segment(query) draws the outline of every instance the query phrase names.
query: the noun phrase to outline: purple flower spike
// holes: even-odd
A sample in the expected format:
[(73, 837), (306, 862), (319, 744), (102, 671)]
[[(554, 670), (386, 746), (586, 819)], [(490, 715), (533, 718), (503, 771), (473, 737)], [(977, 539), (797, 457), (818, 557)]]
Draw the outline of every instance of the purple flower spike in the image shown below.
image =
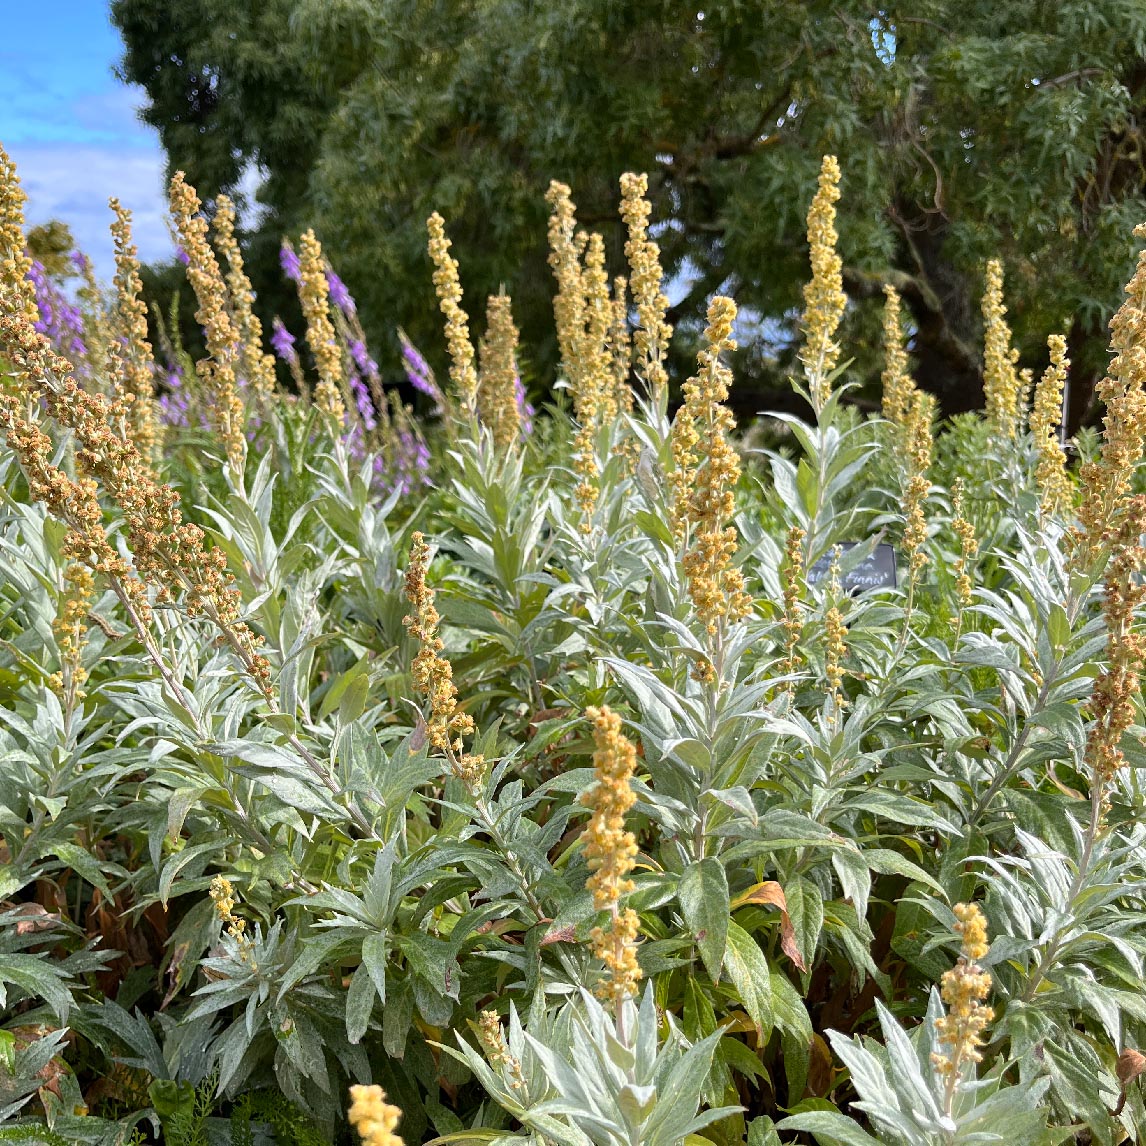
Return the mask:
[(270, 339), (271, 345), (278, 357), (289, 365), (293, 365), (297, 360), (297, 353), (294, 349), (295, 337), (289, 332), (277, 316), (273, 321), (273, 330)]
[(433, 380), (432, 373), (426, 361), (416, 349), (410, 344), (404, 344), (403, 349), (403, 359), (406, 374), (411, 384), (418, 390), (437, 400), (439, 396), (438, 390)]
[(280, 264), (283, 271), (288, 278), (296, 283), (300, 281), (301, 274), (299, 258), (291, 246), (284, 242), (280, 250)]
[(86, 255), (78, 250), (74, 250), (69, 257), (71, 262), (78, 272), (82, 274), (86, 272), (89, 265), (89, 261)]
[(534, 407), (526, 401), (526, 395), (523, 383), (519, 374), (515, 374), (514, 388), (515, 398), (518, 409), (522, 436), (531, 434), (533, 429), (533, 417), (535, 413)]
[(328, 269), (325, 273), (331, 299), (346, 315), (353, 315), (356, 311), (356, 305), (354, 300), (341, 278), (332, 270)]
[(349, 379), (349, 385), (354, 398), (356, 407), (366, 431), (372, 431), (377, 425), (372, 402), (366, 386), (358, 374), (351, 372)]

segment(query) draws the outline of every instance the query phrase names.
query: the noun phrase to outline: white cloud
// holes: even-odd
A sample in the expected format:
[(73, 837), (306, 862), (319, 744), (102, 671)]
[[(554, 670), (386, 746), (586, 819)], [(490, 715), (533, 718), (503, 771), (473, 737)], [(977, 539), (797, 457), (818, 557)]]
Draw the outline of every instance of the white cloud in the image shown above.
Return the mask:
[(133, 233), (143, 263), (171, 257), (174, 249), (167, 230), (164, 190), (164, 156), (157, 144), (153, 150), (119, 145), (20, 142), (8, 146), (28, 198), (26, 213), (30, 226), (56, 218), (68, 224), (79, 248), (91, 257), (101, 278), (110, 279), (115, 270), (108, 227), (112, 217), (107, 205), (108, 198), (115, 195), (133, 214)]

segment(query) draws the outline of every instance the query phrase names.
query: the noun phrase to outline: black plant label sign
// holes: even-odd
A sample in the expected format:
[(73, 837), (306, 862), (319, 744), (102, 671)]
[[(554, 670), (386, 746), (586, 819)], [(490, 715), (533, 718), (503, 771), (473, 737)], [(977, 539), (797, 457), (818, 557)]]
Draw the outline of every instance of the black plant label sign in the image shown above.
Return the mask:
[[(870, 543), (843, 542), (838, 546), (842, 551), (840, 580), (842, 589), (850, 594), (878, 588), (895, 588), (897, 584), (895, 551), (892, 545), (884, 543), (877, 544), (872, 550), (852, 566), (845, 555), (862, 543), (865, 547)], [(829, 578), (833, 554), (829, 552), (814, 563), (808, 573), (806, 580), (812, 586)]]

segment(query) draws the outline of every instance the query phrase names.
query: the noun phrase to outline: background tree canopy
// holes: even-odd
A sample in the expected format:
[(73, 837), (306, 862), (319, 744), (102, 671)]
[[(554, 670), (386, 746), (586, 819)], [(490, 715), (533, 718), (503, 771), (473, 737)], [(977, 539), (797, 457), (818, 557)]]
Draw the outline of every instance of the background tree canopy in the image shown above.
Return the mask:
[(504, 282), (536, 359), (534, 384), (550, 383), (554, 356), (542, 193), (552, 177), (571, 184), (582, 222), (605, 232), (618, 270), (623, 240), (616, 213), (617, 177), (625, 170), (648, 170), (666, 266), (679, 282), (677, 353), (687, 353), (707, 296), (720, 287), (762, 321), (737, 360), (740, 410), (758, 410), (769, 401), (789, 358), (787, 334), (806, 272), (803, 219), (822, 152), (836, 152), (844, 171), (840, 245), (854, 309), (845, 341), (860, 348), (856, 368), (867, 378), (878, 372), (874, 300), (888, 279), (899, 287), (915, 321), (916, 375), (950, 413), (980, 404), (979, 305), (984, 260), (997, 253), (1006, 262), (1008, 299), (1020, 344), (1036, 363), (1046, 334), (1069, 321), (1075, 423), (1105, 362), (1106, 322), (1129, 272), (1132, 226), (1146, 218), (1143, 119), (1146, 108), (1146, 7), (1138, 0), (917, 0), (901, 5), (730, 0), (711, 5), (605, 0), (267, 0), (113, 0), (113, 14), (126, 43), (122, 74), (148, 90), (147, 121), (159, 128), (173, 168), (183, 168), (204, 196), (235, 191), (251, 168), (261, 174), (250, 264), (263, 307), (282, 308), (288, 295), (275, 262), (279, 239), (313, 223), (380, 346), (400, 323), (430, 351), (439, 343), (423, 222), (432, 208), (447, 216), (473, 316)]

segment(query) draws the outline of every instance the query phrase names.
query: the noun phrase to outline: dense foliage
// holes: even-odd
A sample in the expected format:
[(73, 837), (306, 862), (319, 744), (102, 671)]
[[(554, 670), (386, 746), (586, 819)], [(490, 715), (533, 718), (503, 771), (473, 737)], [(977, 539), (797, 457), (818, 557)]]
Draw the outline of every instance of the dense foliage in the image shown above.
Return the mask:
[(541, 192), (551, 176), (571, 184), (586, 217), (606, 235), (611, 266), (621, 269), (623, 236), (612, 208), (617, 171), (649, 170), (667, 271), (677, 286), (678, 376), (686, 378), (709, 294), (722, 289), (766, 322), (745, 336), (734, 405), (746, 415), (791, 403), (784, 379), (794, 346), (790, 324), (802, 280), (801, 211), (822, 152), (840, 153), (850, 190), (840, 226), (845, 237), (856, 377), (871, 384), (878, 373), (876, 300), (884, 281), (895, 281), (913, 318), (917, 377), (950, 414), (982, 403), (977, 306), (983, 262), (998, 253), (1012, 266), (1019, 344), (1035, 358), (1046, 333), (1070, 316), (1071, 430), (1081, 423), (1104, 367), (1105, 328), (1131, 264), (1127, 236), (1143, 213), (1142, 120), (1146, 104), (1146, 15), (1138, 0), (914, 0), (908, 4), (744, 2), (711, 5), (575, 0), (560, 3), (315, 0), (113, 0), (113, 14), (126, 42), (122, 73), (148, 91), (147, 120), (158, 129), (170, 160), (208, 195), (256, 185), (264, 210), (252, 234), (253, 278), (260, 293), (281, 308), (273, 258), (280, 236), (313, 224), (371, 319), (370, 334), (384, 347), (399, 323), (419, 342), (430, 340), (432, 314), (419, 225), (432, 208), (447, 214), (467, 252), (468, 280), (483, 297), (504, 283), (516, 300), (539, 390), (549, 388), (556, 358), (545, 287)]
[[(1142, 1141), (1144, 848), (1139, 703), (1142, 502), (1134, 494), (1146, 423), (1146, 255), (1115, 323), (1105, 434), (1080, 436), (1078, 474), (1065, 471), (1054, 422), (1066, 365), (1058, 338), (1029, 412), (993, 265), (984, 309), (989, 410), (933, 429), (933, 405), (910, 378), (895, 294), (887, 299), (883, 419), (843, 404), (849, 382), (836, 331), (844, 306), (833, 216), (839, 168), (826, 159), (808, 219), (813, 275), (805, 290), (799, 382), (814, 420), (775, 419), (782, 444), (767, 454), (732, 449), (733, 303), (714, 297), (697, 368), (674, 420), (667, 415), (665, 302), (640, 178), (622, 180), (635, 304), (614, 306), (597, 241), (579, 239), (566, 188), (550, 189), (557, 328), (575, 414), (549, 407), (528, 424), (519, 395), (510, 300), (495, 298), (476, 357), (442, 220), (429, 226), (452, 375), (423, 440), (399, 404), (381, 401), (318, 243), (304, 235), (295, 273), (314, 363), (294, 363), (313, 402), (275, 391), (223, 203), (214, 257), (195, 193), (178, 177), (171, 199), (211, 358), (183, 365), (183, 392), (161, 425), (127, 216), (117, 204), (115, 296), (63, 312), (49, 276), (24, 255), (19, 185), (0, 151), (0, 424), (0, 1102), (0, 1142), (347, 1142), (346, 1106), (366, 1143), (392, 1143), (396, 1104), (406, 1142), (583, 1146), (1025, 1143)], [(858, 588), (855, 577), (878, 541), (895, 546), (900, 584)]]

